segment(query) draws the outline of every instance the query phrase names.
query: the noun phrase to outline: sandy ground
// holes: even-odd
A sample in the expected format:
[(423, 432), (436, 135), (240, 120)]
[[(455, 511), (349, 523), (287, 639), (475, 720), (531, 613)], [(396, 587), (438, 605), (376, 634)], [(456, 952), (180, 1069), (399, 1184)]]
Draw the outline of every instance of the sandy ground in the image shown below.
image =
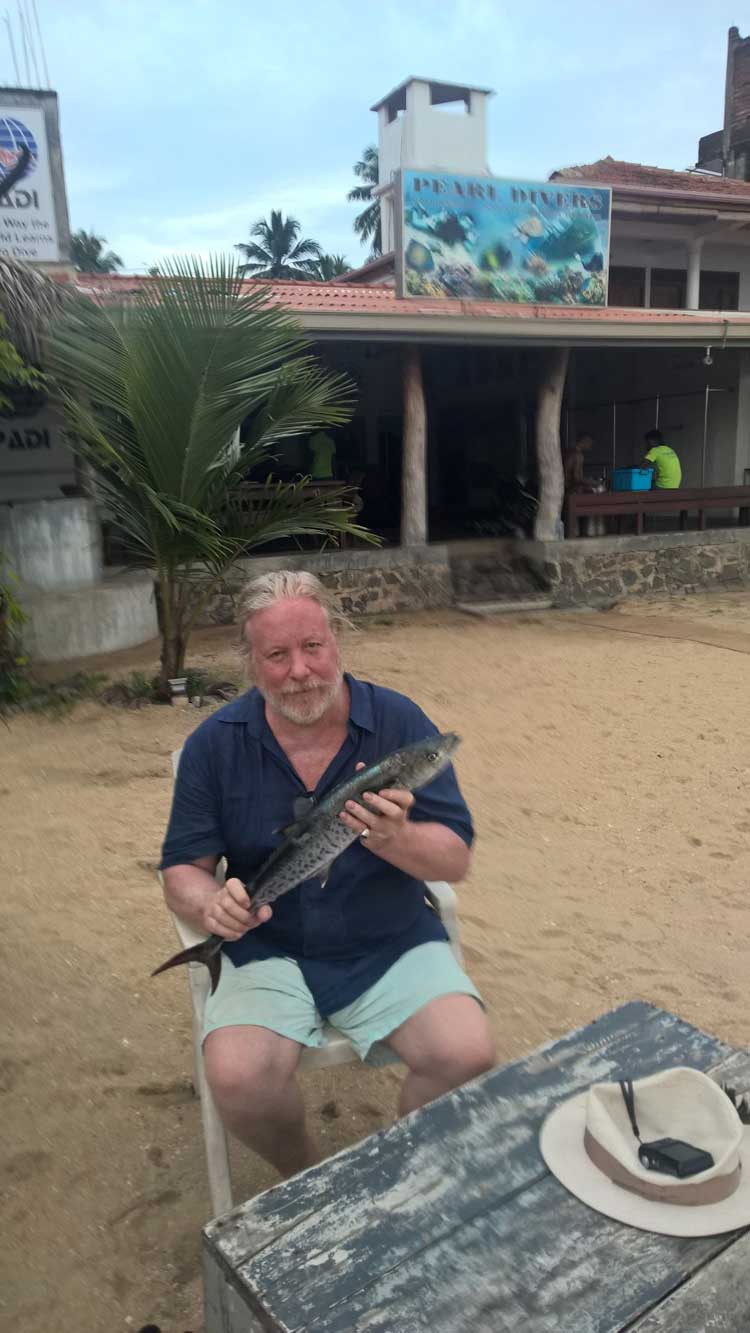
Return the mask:
[[(347, 640), (347, 661), (355, 671), (413, 695), (434, 718), (465, 737), (457, 769), (479, 829), (472, 876), (460, 890), (461, 928), (470, 970), (486, 998), (504, 1062), (632, 997), (644, 997), (735, 1043), (747, 1042), (748, 857), (750, 822), (748, 703), (750, 632), (747, 597), (734, 595), (628, 606), (607, 613), (476, 620), (453, 612), (380, 620)], [(170, 799), (169, 754), (201, 718), (191, 708), (123, 711), (88, 702), (61, 720), (25, 716), (0, 729), (0, 862), (6, 909), (0, 944), (0, 1091), (3, 1200), (0, 1327), (18, 1333), (109, 1333), (154, 1321), (167, 1333), (201, 1329), (200, 1226), (210, 1217), (198, 1106), (193, 1094), (188, 1001), (183, 974), (149, 980), (150, 969), (174, 947), (154, 873)], [(333, 1152), (388, 1122), (394, 1109), (399, 1072), (346, 1069), (305, 1078), (311, 1115), (327, 1152)], [(196, 636), (192, 661), (237, 672), (232, 633), (218, 628)], [(237, 1198), (246, 1198), (273, 1183), (273, 1172), (244, 1151), (235, 1153)], [(155, 645), (101, 661), (113, 673), (155, 664)]]

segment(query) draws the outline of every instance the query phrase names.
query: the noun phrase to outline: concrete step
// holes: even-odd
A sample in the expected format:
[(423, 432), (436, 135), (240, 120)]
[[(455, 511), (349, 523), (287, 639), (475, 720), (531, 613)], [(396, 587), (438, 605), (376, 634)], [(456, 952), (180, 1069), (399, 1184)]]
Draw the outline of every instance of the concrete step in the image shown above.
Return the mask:
[(507, 599), (489, 602), (460, 602), (456, 604), (456, 608), (468, 614), (484, 618), (497, 615), (547, 611), (553, 607), (553, 600), (548, 598), (522, 599)]
[(109, 652), (138, 645), (156, 637), (158, 630), (153, 575), (145, 571), (129, 571), (86, 586), (47, 590), (25, 587), (19, 590), (19, 600), (28, 618), (22, 629), (22, 643), (32, 660), (43, 662), (57, 662)]

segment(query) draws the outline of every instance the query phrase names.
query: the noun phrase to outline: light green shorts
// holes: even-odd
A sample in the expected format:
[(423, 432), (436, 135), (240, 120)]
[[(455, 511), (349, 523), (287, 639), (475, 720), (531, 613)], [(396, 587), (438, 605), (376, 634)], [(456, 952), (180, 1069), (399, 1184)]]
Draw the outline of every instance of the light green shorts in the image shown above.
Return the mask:
[[(258, 960), (236, 968), (224, 954), (218, 988), (205, 1004), (203, 1037), (221, 1027), (237, 1025), (260, 1025), (310, 1048), (324, 1046), (323, 1021), (296, 961), (286, 957)], [(408, 950), (379, 980), (352, 1003), (329, 1016), (329, 1022), (350, 1040), (363, 1061), (374, 1043), (383, 1039), (431, 1000), (447, 994), (471, 994), (481, 1005), (479, 993), (458, 963), (448, 942), (432, 941)]]

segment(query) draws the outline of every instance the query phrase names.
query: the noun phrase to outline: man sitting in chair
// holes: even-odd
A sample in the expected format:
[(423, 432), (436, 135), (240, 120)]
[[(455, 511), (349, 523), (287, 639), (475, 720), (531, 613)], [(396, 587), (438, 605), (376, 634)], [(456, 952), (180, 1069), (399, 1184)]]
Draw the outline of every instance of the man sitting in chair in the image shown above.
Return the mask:
[[(438, 731), (419, 707), (405, 696), (342, 673), (333, 603), (320, 581), (310, 573), (285, 571), (256, 577), (245, 590), (240, 622), (256, 686), (206, 719), (187, 740), (181, 757), (161, 865), (168, 907), (196, 929), (225, 938), (220, 983), (205, 1005), (204, 1054), (207, 1077), (226, 1128), (288, 1176), (317, 1162), (321, 1154), (307, 1129), (295, 1073), (303, 1046), (321, 1046), (321, 1014), (348, 1037), (363, 1060), (374, 1041), (386, 1041), (408, 1068), (398, 1107), (402, 1115), (490, 1068), (494, 1062), (493, 1039), (476, 989), (456, 961), (439, 918), (425, 902), (424, 880), (462, 880), (469, 866), (473, 826), (451, 767), (415, 795), (392, 789), (350, 806), (340, 818), (361, 835), (333, 864), (325, 887), (311, 879), (255, 913), (243, 885), (278, 843), (278, 830), (364, 765)], [(227, 883), (219, 889), (213, 874), (222, 855), (227, 859)]]

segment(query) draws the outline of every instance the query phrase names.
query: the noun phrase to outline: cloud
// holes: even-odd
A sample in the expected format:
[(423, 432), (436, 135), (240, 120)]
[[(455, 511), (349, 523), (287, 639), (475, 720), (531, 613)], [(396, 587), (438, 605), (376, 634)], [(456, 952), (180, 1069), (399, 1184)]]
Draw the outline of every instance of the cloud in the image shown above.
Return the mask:
[(539, 180), (555, 167), (611, 155), (681, 168), (693, 160), (698, 136), (721, 125), (726, 27), (735, 20), (736, 0), (691, 9), (686, 23), (684, 0), (628, 0), (628, 4), (603, 6), (601, 0), (537, 1), (532, 8), (494, 0), (383, 0), (358, 6), (349, 0), (287, 0), (283, 10), (239, 0), (161, 0), (157, 9), (147, 0), (38, 0), (53, 78), (58, 88), (72, 224), (95, 229), (134, 268), (168, 253), (221, 251), (246, 237), (252, 223), (275, 207), (300, 219), (304, 233), (356, 263), (367, 256), (351, 229), (357, 207), (346, 202), (353, 162), (378, 133), (369, 105), (412, 73), (496, 88), (488, 110), (488, 161), (497, 174)]
[(108, 240), (113, 249), (125, 259), (128, 268), (138, 269), (149, 265), (168, 255), (189, 253), (204, 256), (221, 251), (233, 250), (235, 243), (248, 239), (251, 225), (260, 218), (268, 217), (272, 209), (280, 209), (285, 216), (291, 215), (303, 222), (302, 234), (316, 240), (328, 251), (345, 254), (353, 265), (364, 261), (365, 255), (352, 229), (352, 221), (356, 210), (346, 203), (346, 193), (351, 184), (348, 173), (342, 171), (323, 178), (288, 178), (252, 193), (248, 198), (204, 211), (179, 213), (162, 216), (156, 213), (130, 217), (127, 227), (110, 229)]

